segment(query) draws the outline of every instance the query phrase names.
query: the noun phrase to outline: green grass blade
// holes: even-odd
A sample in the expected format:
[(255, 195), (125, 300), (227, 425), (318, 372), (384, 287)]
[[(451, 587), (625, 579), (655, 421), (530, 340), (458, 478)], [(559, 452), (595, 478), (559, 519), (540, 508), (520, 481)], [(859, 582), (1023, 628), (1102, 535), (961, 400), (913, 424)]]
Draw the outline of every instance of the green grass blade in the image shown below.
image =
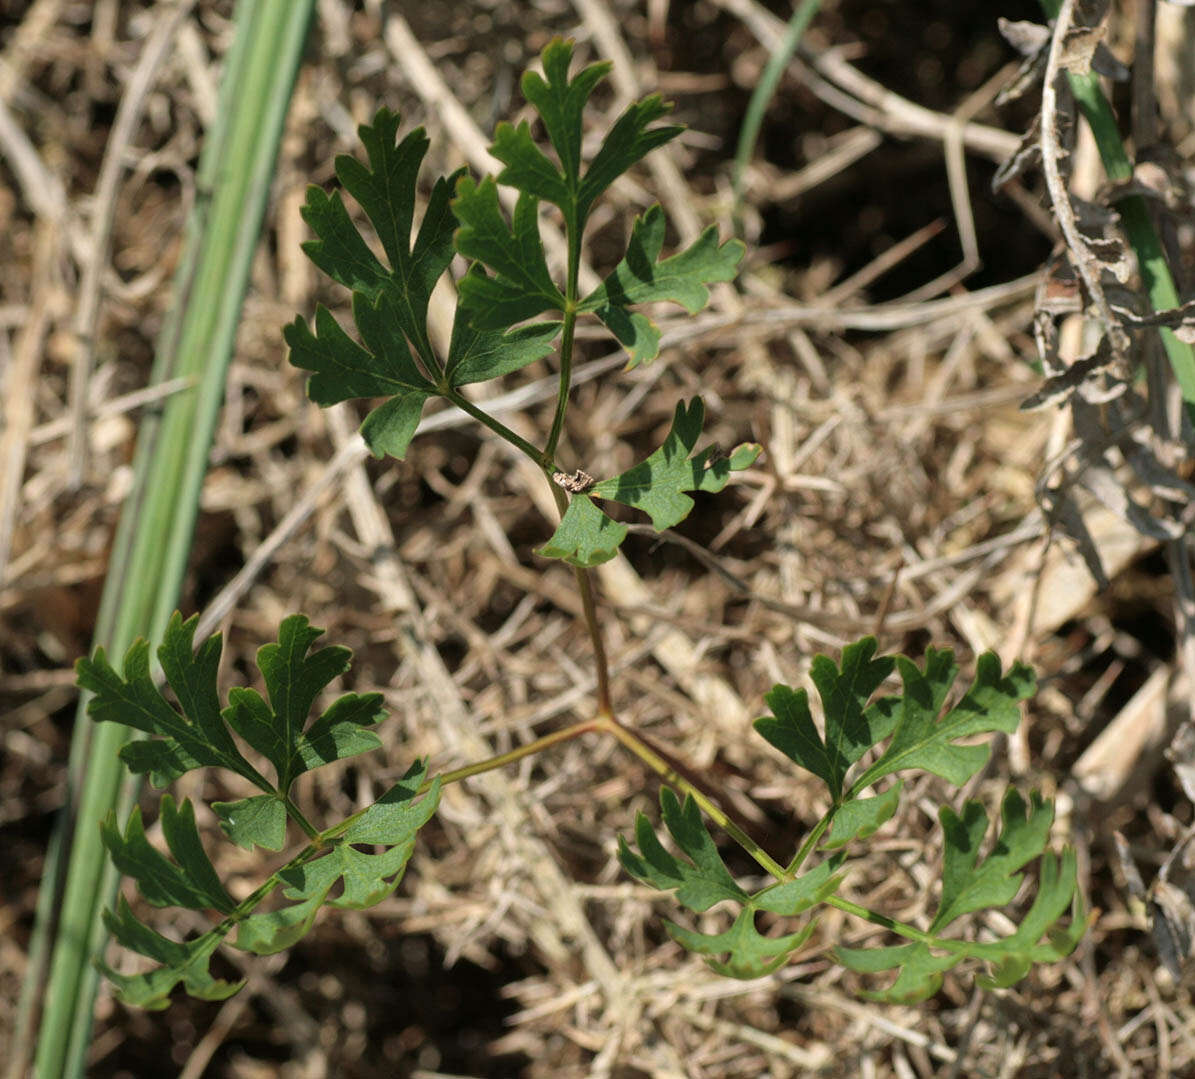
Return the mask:
[(744, 118), (735, 154), (732, 185), (734, 198), (732, 215), (736, 223), (736, 235), (743, 235), (740, 225), (743, 174), (755, 148), (765, 112), (784, 71), (797, 48), (805, 30), (819, 10), (821, 0), (802, 0), (789, 21), (785, 35), (778, 48), (770, 56), (749, 102)]
[[(240, 0), (236, 10), (237, 31), (226, 64), (216, 123), (207, 140), (198, 177), (200, 196), (187, 229), (186, 248), (176, 281), (174, 309), (159, 343), (153, 381), (190, 376), (195, 389), (172, 397), (159, 419), (143, 423), (138, 442), (134, 492), (121, 515), (94, 641), (120, 655), (136, 636), (159, 637), (176, 602), (190, 547), (200, 491), (254, 249), (264, 213), (281, 132), (313, 5), (312, 0)], [(130, 732), (116, 723), (94, 728), (84, 716), (81, 702), (67, 790), (78, 793), (78, 821), (53, 953), (36, 1059), (36, 1073), (44, 1079), (83, 1074), (98, 978), (90, 963), (106, 937), (100, 914), (115, 890), (116, 878), (100, 843), (97, 822), (115, 807), (123, 821), (136, 789), (125, 781), (116, 754)]]

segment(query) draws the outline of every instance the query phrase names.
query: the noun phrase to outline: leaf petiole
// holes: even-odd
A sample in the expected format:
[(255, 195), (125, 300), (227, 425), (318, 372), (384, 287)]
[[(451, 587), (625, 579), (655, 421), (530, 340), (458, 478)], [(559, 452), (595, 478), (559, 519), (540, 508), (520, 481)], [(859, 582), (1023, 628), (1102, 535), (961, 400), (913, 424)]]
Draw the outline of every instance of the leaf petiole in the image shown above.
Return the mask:
[(537, 465), (540, 469), (549, 474), (553, 470), (552, 454), (538, 449), (491, 415), (480, 408), (454, 388), (448, 387), (442, 391), (445, 399), (489, 429), (500, 438), (519, 449)]
[(599, 718), (599, 727), (609, 732), (624, 746), (660, 775), (668, 784), (691, 796), (704, 813), (725, 831), (767, 872), (779, 881), (789, 880), (792, 876), (774, 859), (695, 784), (684, 776), (654, 746), (612, 716)]
[(320, 833), (310, 822), (290, 797), (288, 794), (281, 800), (288, 816), (295, 821), (308, 837), (312, 840), (318, 840)]
[(920, 943), (931, 944), (937, 947), (949, 947), (950, 942), (941, 940), (932, 934), (924, 932), (907, 923), (901, 922), (835, 895), (829, 895), (823, 901), (828, 905), (910, 940)]
[(576, 280), (571, 271), (571, 255), (570, 257), (570, 279), (568, 283), (568, 301), (563, 320), (560, 353), (559, 387), (554, 417), (547, 442), (545, 452), (549, 457), (553, 457), (562, 433), (569, 400), (575, 331), (577, 319), (576, 300)]
[(835, 806), (820, 819), (802, 843), (796, 854), (785, 870), (786, 875), (790, 877), (795, 876), (832, 821), (834, 812), (838, 808)]

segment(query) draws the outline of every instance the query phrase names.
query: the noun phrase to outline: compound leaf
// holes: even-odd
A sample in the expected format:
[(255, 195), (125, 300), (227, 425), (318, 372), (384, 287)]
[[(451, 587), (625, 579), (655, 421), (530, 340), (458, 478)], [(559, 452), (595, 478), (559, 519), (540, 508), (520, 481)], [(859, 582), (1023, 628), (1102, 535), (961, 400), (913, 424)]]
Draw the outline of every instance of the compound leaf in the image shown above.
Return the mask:
[(628, 311), (631, 305), (659, 301), (672, 301), (680, 304), (692, 315), (704, 308), (709, 300), (708, 283), (733, 280), (746, 247), (734, 238), (719, 245), (716, 227), (711, 226), (688, 248), (666, 259), (659, 259), (665, 235), (665, 217), (659, 205), (654, 205), (634, 223), (626, 256), (602, 283), (580, 303), (579, 310), (593, 313), (606, 324), (630, 354), (630, 367), (658, 356), (660, 334), (658, 328), (644, 315)]
[(352, 291), (352, 312), (362, 343), (355, 343), (323, 306), (317, 306), (313, 331), (301, 316), (283, 330), (293, 365), (314, 373), (307, 388), (312, 401), (325, 406), (354, 398), (386, 397), (367, 416), (360, 430), (370, 450), (377, 458), (387, 454), (402, 459), (416, 431), (427, 397), (444, 392), (439, 361), (428, 337), (427, 312), (431, 292), (454, 256), (455, 218), (451, 208), (452, 192), (465, 169), (435, 182), (413, 247), (411, 241), (418, 172), (429, 142), (419, 127), (396, 143), (399, 116), (384, 108), (358, 130), (368, 156), (368, 166), (347, 154), (336, 158), (337, 177), (366, 211), (390, 265), (385, 267), (359, 233), (338, 194), (327, 195), (317, 187), (309, 188), (304, 216), (318, 238), (303, 246), (315, 264)]

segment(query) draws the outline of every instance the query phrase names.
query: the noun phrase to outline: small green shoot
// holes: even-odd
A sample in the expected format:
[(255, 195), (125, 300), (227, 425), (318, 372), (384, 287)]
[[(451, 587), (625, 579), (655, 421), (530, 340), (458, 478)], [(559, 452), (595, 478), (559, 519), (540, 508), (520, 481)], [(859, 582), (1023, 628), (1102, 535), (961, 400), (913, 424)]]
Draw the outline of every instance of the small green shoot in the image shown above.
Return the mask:
[[(661, 447), (616, 477), (561, 485), (557, 449), (568, 409), (577, 318), (592, 315), (622, 344), (632, 367), (658, 356), (661, 331), (637, 305), (670, 301), (695, 314), (709, 301), (708, 285), (733, 279), (744, 247), (708, 228), (689, 248), (666, 256), (664, 212), (651, 206), (632, 224), (626, 253), (587, 297), (577, 287), (583, 240), (594, 203), (618, 176), (682, 129), (658, 124), (669, 108), (654, 96), (627, 107), (587, 165), (582, 159), (582, 118), (588, 99), (610, 65), (591, 64), (569, 79), (573, 45), (557, 39), (541, 54), (544, 74), (526, 73), (522, 90), (538, 114), (554, 155), (536, 145), (529, 123), (499, 125), (491, 151), (505, 166), (496, 178), (473, 179), (462, 170), (432, 182), (413, 241), (426, 137), (418, 128), (399, 139), (399, 117), (383, 107), (360, 132), (368, 161), (338, 157), (336, 175), (372, 225), (373, 243), (360, 233), (339, 194), (309, 188), (304, 216), (317, 237), (304, 247), (317, 266), (350, 291), (355, 338), (324, 307), (284, 329), (292, 363), (310, 373), (309, 394), (319, 405), (370, 398), (361, 434), (375, 456), (405, 457), (430, 398), (456, 406), (532, 459), (549, 483), (562, 519), (536, 553), (573, 565), (596, 661), (597, 706), (592, 717), (506, 753), (429, 780), (422, 761), (364, 811), (319, 831), (300, 810), (291, 789), (308, 772), (380, 747), (381, 694), (345, 694), (312, 719), (316, 699), (349, 665), (346, 648), (311, 649), (323, 632), (292, 615), (256, 658), (266, 690), (233, 688), (222, 708), (218, 699), (219, 635), (194, 646), (196, 620), (173, 617), (156, 654), (177, 706), (158, 689), (143, 640), (131, 647), (118, 674), (100, 649), (76, 668), (94, 720), (126, 723), (150, 736), (121, 750), (125, 765), (161, 788), (197, 768), (225, 768), (261, 793), (210, 807), (228, 839), (245, 849), (283, 850), (292, 823), (306, 837), (297, 852), (244, 901), (234, 902), (203, 847), (191, 802), (163, 795), (158, 813), (169, 856), (150, 844), (138, 809), (121, 831), (113, 817), (102, 824), (103, 840), (116, 866), (137, 882), (146, 903), (210, 913), (211, 926), (189, 941), (171, 941), (139, 920), (123, 897), (107, 922), (118, 942), (159, 964), (145, 974), (124, 975), (102, 966), (126, 1003), (161, 1009), (176, 985), (203, 999), (224, 999), (241, 986), (212, 976), (208, 965), (221, 942), (260, 955), (288, 949), (310, 929), (321, 907), (367, 909), (394, 891), (412, 854), (417, 833), (435, 812), (441, 787), (591, 732), (611, 734), (664, 778), (660, 799), (663, 826), (680, 853), (671, 854), (643, 814), (635, 822), (635, 847), (620, 839), (619, 858), (629, 873), (700, 915), (725, 902), (738, 909), (728, 930), (707, 934), (667, 922), (670, 935), (726, 976), (753, 978), (775, 971), (811, 939), (819, 906), (836, 906), (908, 939), (897, 947), (836, 950), (841, 964), (858, 971), (899, 971), (883, 999), (919, 1000), (936, 990), (944, 972), (968, 956), (991, 964), (990, 985), (1011, 985), (1036, 963), (1061, 959), (1075, 946), (1086, 925), (1071, 853), (1046, 853), (1052, 806), (1008, 792), (994, 848), (980, 859), (988, 819), (978, 802), (940, 811), (946, 847), (938, 908), (926, 930), (896, 922), (839, 897), (852, 850), (897, 815), (903, 788), (897, 772), (930, 772), (958, 786), (984, 766), (991, 749), (973, 738), (1014, 729), (1034, 676), (1020, 663), (1004, 674), (995, 656), (980, 656), (973, 686), (950, 708), (946, 707), (958, 670), (950, 653), (931, 649), (922, 668), (901, 656), (880, 656), (871, 637), (845, 648), (839, 665), (819, 655), (811, 668), (826, 722), (820, 733), (805, 691), (776, 685), (755, 730), (793, 762), (826, 783), (831, 805), (786, 866), (774, 861), (697, 786), (616, 716), (589, 568), (615, 557), (628, 531), (598, 503), (617, 503), (647, 515), (657, 532), (677, 525), (694, 510), (693, 492), (718, 493), (762, 452), (752, 441), (723, 454), (700, 443), (706, 414), (700, 396), (678, 404)], [(556, 352), (559, 386), (551, 427), (539, 446), (522, 438), (460, 391), (463, 386), (517, 373)], [(964, 915), (1014, 902), (1028, 861), (1042, 860), (1038, 896), (1014, 933), (996, 941), (942, 936)], [(774, 878), (753, 892), (737, 883), (702, 820), (704, 811)], [(459, 298), (447, 353), (438, 354), (427, 326), (429, 297), (447, 273)], [(555, 277), (544, 254), (539, 203), (559, 208), (567, 242), (566, 264)], [(759, 930), (758, 917), (804, 920), (779, 937)], [(875, 695), (894, 669), (903, 681), (900, 694)], [(500, 185), (517, 192), (511, 217), (501, 208)], [(457, 255), (469, 265), (454, 278)]]

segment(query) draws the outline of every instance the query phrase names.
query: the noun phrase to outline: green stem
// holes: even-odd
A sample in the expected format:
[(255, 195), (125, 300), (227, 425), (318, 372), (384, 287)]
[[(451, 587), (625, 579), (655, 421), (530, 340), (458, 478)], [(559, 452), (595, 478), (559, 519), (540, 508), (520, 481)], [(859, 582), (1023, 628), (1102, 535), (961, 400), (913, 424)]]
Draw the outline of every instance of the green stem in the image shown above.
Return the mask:
[(833, 810), (825, 815), (814, 827), (804, 841), (793, 859), (786, 868), (786, 877), (795, 877), (801, 866), (809, 855), (833, 819)]
[(788, 880), (792, 877), (756, 842), (694, 783), (680, 773), (666, 757), (642, 737), (625, 726), (611, 715), (598, 720), (598, 727), (607, 731), (671, 785), (692, 797), (699, 807), (749, 854), (764, 870), (779, 880)]
[[(583, 734), (599, 729), (600, 722), (597, 718), (573, 724), (500, 755), (444, 773), (438, 777), (443, 786), (514, 763), (523, 758), (539, 753), (556, 745), (573, 739)], [(432, 780), (427, 780), (419, 789), (418, 794), (422, 794), (431, 787)]]
[[(1143, 198), (1138, 195), (1126, 195), (1116, 201), (1128, 239), (1136, 254), (1151, 305), (1156, 312), (1178, 307), (1179, 297), (1160, 241)], [(1096, 75), (1089, 71), (1082, 73), (1068, 72), (1068, 81), (1077, 103), (1088, 123), (1108, 177), (1115, 183), (1129, 181), (1133, 175), (1133, 165), (1121, 138), (1115, 115)], [(1195, 349), (1179, 340), (1170, 328), (1160, 328), (1161, 341), (1189, 412), (1195, 411)], [(1060, 0), (1039, 0), (1048, 18), (1056, 18), (1060, 7)]]
[(571, 386), (571, 374), (577, 313), (575, 309), (576, 283), (570, 280), (569, 287), (570, 291), (568, 307), (564, 314), (563, 326), (560, 350), (560, 370), (558, 394), (553, 422), (546, 445), (545, 452), (549, 458), (554, 458), (563, 427), (568, 405)]
[[(416, 797), (425, 794), (437, 780), (443, 786), (477, 775), (492, 771), (548, 749), (558, 744), (577, 738), (583, 734), (601, 729), (603, 724), (600, 716), (593, 719), (579, 722), (539, 738), (508, 752), (426, 779), (416, 791)], [(368, 811), (369, 806), (312, 836), (314, 849), (321, 849), (329, 842), (337, 838)]]
[(287, 794), (283, 799), (283, 805), (289, 817), (297, 823), (310, 839), (317, 840), (320, 833), (310, 822)]
[(566, 304), (563, 313), (563, 323), (560, 350), (560, 362), (559, 385), (554, 417), (544, 452), (550, 459), (554, 458), (563, 429), (571, 388), (571, 376), (579, 294), (579, 277), (583, 224), (574, 211), (566, 214), (567, 265), (565, 294)]
[[(663, 751), (652, 745), (645, 737), (629, 729), (610, 713), (605, 713), (554, 732), (501, 755), (445, 773), (439, 777), (441, 784), (451, 783), (502, 767), (589, 732), (603, 731), (611, 734), (670, 785), (691, 796), (706, 815), (717, 824), (768, 873), (779, 882), (794, 880), (800, 865), (830, 822), (832, 815), (827, 813), (802, 845), (801, 851), (789, 867), (782, 867), (773, 859), (693, 781), (681, 774), (680, 765), (667, 759)], [(928, 944), (940, 943), (935, 936), (837, 896), (830, 896), (823, 901), (827, 904), (907, 939)], [(322, 841), (334, 838), (362, 814), (364, 810), (320, 835)], [(428, 780), (418, 789), (420, 795), (430, 788), (432, 780)]]
[[(591, 571), (580, 567), (573, 567), (582, 603), (585, 624), (590, 637), (594, 655), (598, 710), (601, 715), (612, 715), (612, 709), (608, 660), (597, 617)], [(563, 519), (568, 507), (568, 501), (563, 491), (553, 482), (550, 486), (559, 513)]]
[(612, 709), (608, 661), (596, 613), (596, 607), (590, 575), (591, 571), (578, 567), (574, 567), (574, 573), (581, 596), (585, 621), (590, 637), (594, 655), (598, 712), (604, 716), (612, 716)]
[(743, 174), (753, 153), (767, 108), (783, 73), (796, 50), (805, 30), (819, 9), (821, 0), (803, 0), (790, 19), (784, 38), (769, 58), (750, 99), (741, 128), (735, 156), (732, 185), (733, 191), (733, 216), (736, 234), (743, 235), (741, 216)]
[(441, 391), (446, 399), (504, 440), (520, 450), (545, 472), (550, 472), (553, 466), (551, 451), (543, 452), (462, 395), (459, 391), (451, 387), (442, 387)]
[(831, 895), (824, 900), (826, 904), (888, 930), (907, 939), (926, 944), (942, 945), (943, 943), (934, 936), (906, 923), (897, 921), (835, 895)]

